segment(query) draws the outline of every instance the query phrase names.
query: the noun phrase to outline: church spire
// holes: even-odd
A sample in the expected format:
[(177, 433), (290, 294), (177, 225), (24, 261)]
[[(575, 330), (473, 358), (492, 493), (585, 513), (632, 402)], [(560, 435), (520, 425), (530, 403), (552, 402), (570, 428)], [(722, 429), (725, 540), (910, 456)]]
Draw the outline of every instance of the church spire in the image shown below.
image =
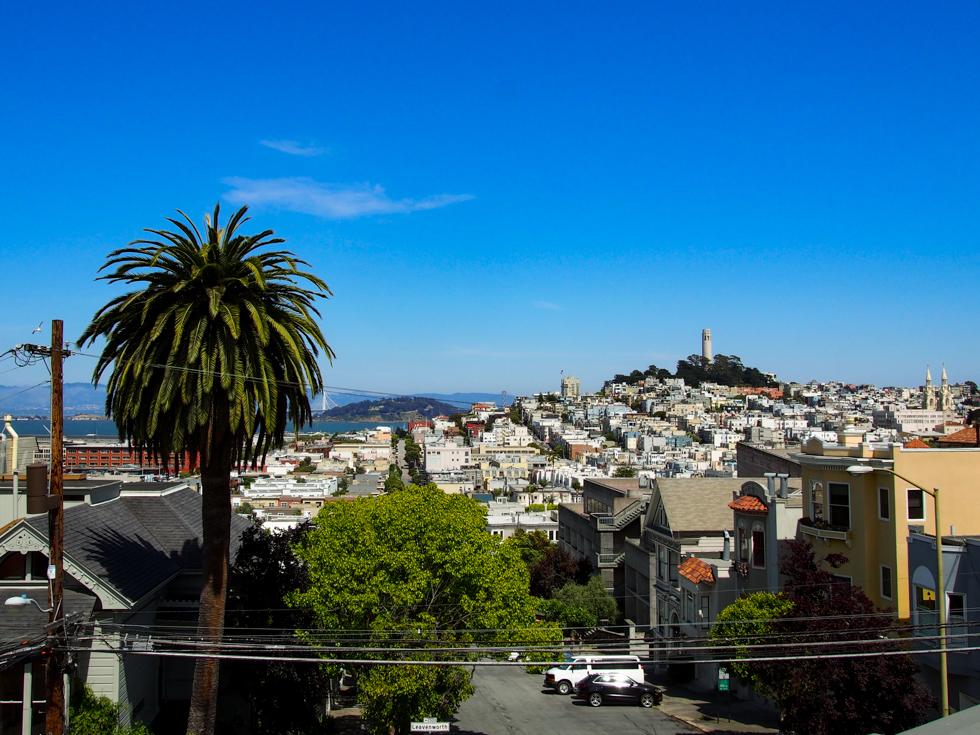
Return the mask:
[(927, 387), (932, 386), (932, 378), (930, 368), (930, 367), (927, 363), (926, 384)]

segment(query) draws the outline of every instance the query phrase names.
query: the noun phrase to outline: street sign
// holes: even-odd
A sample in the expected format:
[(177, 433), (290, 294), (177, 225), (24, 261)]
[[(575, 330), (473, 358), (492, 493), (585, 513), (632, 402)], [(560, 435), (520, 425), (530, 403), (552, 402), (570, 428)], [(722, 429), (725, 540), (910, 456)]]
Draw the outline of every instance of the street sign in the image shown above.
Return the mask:
[(719, 667), (718, 674), (718, 687), (719, 691), (729, 691), (730, 679), (730, 673), (723, 667)]
[[(450, 732), (450, 722), (411, 722), (410, 732)], [(435, 719), (433, 718), (425, 718), (428, 719)]]

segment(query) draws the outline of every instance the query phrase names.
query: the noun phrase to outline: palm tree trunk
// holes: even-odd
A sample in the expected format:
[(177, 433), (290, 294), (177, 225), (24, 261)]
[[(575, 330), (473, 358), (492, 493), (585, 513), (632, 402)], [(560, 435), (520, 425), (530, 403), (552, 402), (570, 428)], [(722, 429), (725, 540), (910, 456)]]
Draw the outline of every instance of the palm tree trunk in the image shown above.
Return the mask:
[[(223, 634), (229, 563), (231, 507), (229, 488), (231, 463), (229, 450), (211, 452), (208, 465), (201, 469), (203, 542), (202, 585), (199, 612), (198, 635), (200, 639), (217, 644), (221, 641)], [(219, 658), (198, 658), (196, 662), (187, 731), (188, 735), (213, 735), (217, 718)]]

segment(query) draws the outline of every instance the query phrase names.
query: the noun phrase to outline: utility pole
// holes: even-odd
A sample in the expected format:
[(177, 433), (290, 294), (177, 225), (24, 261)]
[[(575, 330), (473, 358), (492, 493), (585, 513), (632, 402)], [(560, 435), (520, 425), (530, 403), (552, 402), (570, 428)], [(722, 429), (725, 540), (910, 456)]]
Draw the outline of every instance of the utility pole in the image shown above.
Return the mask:
[(48, 576), (50, 593), (48, 625), (44, 628), (52, 633), (53, 652), (47, 657), (45, 675), (47, 696), (45, 722), (45, 734), (50, 735), (64, 735), (66, 720), (66, 702), (64, 682), (64, 653), (60, 650), (64, 644), (65, 620), (63, 605), (63, 558), (64, 554), (63, 469), (64, 460), (63, 443), (64, 432), (63, 415), (63, 359), (73, 353), (65, 349), (62, 320), (52, 320), (51, 347), (32, 344), (17, 345), (17, 349), (36, 357), (50, 358), (51, 386), (51, 452), (50, 485), (45, 495), (46, 480), (42, 477), (39, 482), (32, 482), (28, 474), (27, 510), (29, 514), (48, 512), (49, 552)]
[[(62, 320), (53, 320), (50, 352), (52, 385), (51, 394), (51, 461), (50, 494), (53, 498), (48, 513), (48, 521), (50, 545), (49, 572), (51, 594), (49, 624), (64, 618), (63, 601), (63, 565), (64, 517), (63, 494), (63, 375), (64, 341)], [(46, 724), (45, 732), (49, 735), (63, 735), (65, 730), (66, 708), (63, 656), (56, 645), (55, 652), (48, 657), (45, 676), (47, 693)]]

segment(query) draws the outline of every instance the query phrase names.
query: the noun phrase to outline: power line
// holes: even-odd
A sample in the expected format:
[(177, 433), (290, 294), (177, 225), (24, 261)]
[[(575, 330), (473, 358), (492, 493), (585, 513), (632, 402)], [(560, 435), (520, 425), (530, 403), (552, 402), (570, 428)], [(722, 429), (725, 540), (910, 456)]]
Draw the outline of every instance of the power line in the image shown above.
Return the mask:
[(50, 380), (45, 380), (38, 384), (0, 398), (0, 403), (16, 396), (17, 396), (44, 385), (50, 383)]

